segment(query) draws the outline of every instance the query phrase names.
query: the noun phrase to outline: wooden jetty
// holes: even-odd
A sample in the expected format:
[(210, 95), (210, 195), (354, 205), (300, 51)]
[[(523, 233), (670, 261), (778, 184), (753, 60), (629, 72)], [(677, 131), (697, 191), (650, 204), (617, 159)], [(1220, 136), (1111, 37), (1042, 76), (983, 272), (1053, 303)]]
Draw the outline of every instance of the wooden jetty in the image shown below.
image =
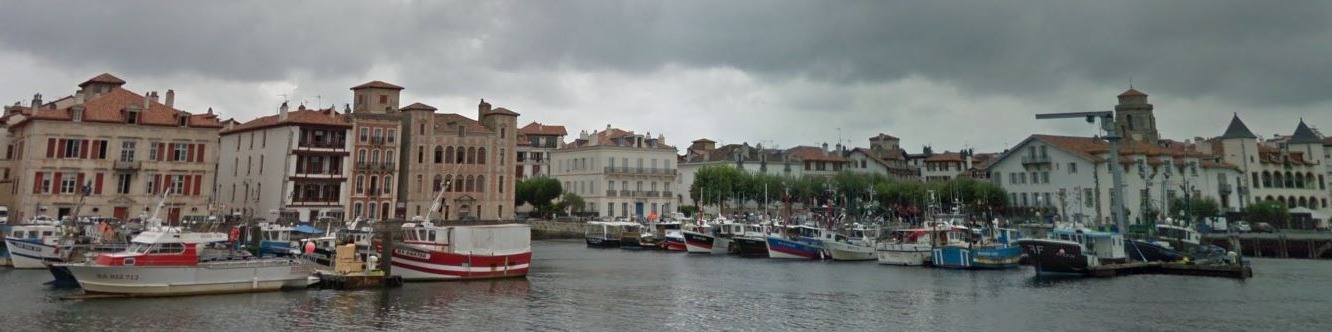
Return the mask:
[(1152, 274), (1221, 277), (1226, 278), (1243, 279), (1252, 278), (1252, 268), (1243, 264), (1198, 264), (1154, 262), (1126, 262), (1096, 266), (1088, 269), (1088, 276), (1097, 277), (1112, 277), (1139, 274)]
[(316, 275), (320, 280), (311, 287), (322, 289), (345, 290), (378, 288), (400, 287), (403, 283), (401, 276), (392, 275), (388, 275), (380, 271), (375, 271), (364, 273), (333, 273), (330, 271), (322, 271)]

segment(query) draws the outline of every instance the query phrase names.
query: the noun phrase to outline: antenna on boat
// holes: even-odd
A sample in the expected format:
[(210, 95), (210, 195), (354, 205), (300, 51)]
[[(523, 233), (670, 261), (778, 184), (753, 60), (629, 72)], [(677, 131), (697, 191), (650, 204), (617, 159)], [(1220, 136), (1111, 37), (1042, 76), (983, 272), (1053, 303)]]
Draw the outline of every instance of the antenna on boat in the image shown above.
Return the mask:
[(152, 225), (148, 226), (155, 227), (161, 227), (161, 221), (159, 217), (160, 212), (164, 206), (166, 198), (167, 198), (171, 190), (163, 190), (163, 194), (156, 205), (152, 215), (147, 221)]

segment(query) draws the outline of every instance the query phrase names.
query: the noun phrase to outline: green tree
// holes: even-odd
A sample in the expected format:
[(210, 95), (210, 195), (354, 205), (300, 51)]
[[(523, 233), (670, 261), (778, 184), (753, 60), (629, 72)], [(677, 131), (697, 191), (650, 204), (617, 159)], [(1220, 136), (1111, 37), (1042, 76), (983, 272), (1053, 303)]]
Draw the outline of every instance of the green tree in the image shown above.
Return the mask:
[(691, 198), (699, 205), (705, 205), (718, 204), (721, 209), (725, 210), (725, 203), (733, 198), (736, 190), (740, 189), (748, 173), (729, 165), (708, 165), (700, 168), (695, 174), (694, 180), (690, 187)]
[(533, 205), (539, 213), (544, 214), (549, 211), (552, 206), (551, 203), (555, 198), (559, 197), (563, 190), (561, 183), (556, 179), (548, 177), (536, 177), (518, 181), (515, 185), (515, 205), (521, 205), (527, 203)]
[(562, 196), (561, 202), (557, 205), (560, 211), (568, 211), (575, 214), (582, 212), (586, 206), (585, 200), (579, 195), (572, 193), (567, 193)]
[(1267, 222), (1276, 227), (1281, 227), (1278, 225), (1285, 225), (1290, 216), (1287, 206), (1279, 202), (1273, 201), (1264, 201), (1249, 205), (1246, 211), (1250, 222)]
[(1170, 213), (1173, 218), (1182, 218), (1186, 215), (1191, 217), (1194, 221), (1200, 218), (1212, 218), (1220, 215), (1220, 208), (1219, 204), (1214, 198), (1208, 197), (1192, 197), (1187, 201), (1182, 198), (1177, 198), (1171, 201)]

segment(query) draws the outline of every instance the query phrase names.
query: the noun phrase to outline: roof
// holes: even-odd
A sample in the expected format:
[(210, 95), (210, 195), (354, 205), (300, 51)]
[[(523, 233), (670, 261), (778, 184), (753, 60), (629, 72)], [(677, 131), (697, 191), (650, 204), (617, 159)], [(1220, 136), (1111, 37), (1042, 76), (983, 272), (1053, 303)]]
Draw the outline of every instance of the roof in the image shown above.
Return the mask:
[(547, 125), (537, 122), (533, 122), (523, 127), (518, 131), (523, 134), (530, 135), (561, 136), (566, 136), (567, 132), (565, 126)]
[(106, 83), (111, 84), (122, 85), (127, 82), (115, 76), (108, 73), (103, 73), (77, 85), (81, 88), (94, 83)]
[(1323, 144), (1325, 146), (1332, 146), (1332, 137), (1328, 137), (1324, 139)]
[(313, 125), (347, 127), (353, 126), (346, 117), (334, 112), (332, 108), (318, 110), (314, 109), (306, 109), (302, 106), (297, 110), (288, 112), (288, 117), (284, 120), (279, 119), (280, 115), (271, 115), (262, 117), (237, 125), (231, 129), (222, 131), (220, 134), (224, 135), (236, 133), (281, 126), (300, 125)]
[(1288, 144), (1321, 144), (1322, 140), (1307, 126), (1305, 122), (1301, 119), (1297, 127)]
[(1238, 138), (1255, 139), (1258, 137), (1252, 133), (1237, 115), (1235, 112), (1228, 127), (1225, 132), (1221, 137), (1223, 139)]
[(960, 153), (952, 152), (946, 152), (941, 154), (936, 154), (928, 157), (923, 161), (928, 162), (962, 162), (964, 159)]
[(502, 107), (498, 108), (496, 108), (487, 113), (490, 114), (499, 114), (504, 115), (519, 116), (520, 114)]
[(716, 142), (706, 138), (700, 138), (700, 139), (692, 141), (691, 143), (716, 143)]
[(795, 159), (807, 161), (822, 161), (845, 162), (848, 161), (837, 153), (833, 153), (825, 152), (822, 148), (810, 146), (799, 146), (786, 150)]
[(434, 114), (435, 118), (435, 128), (434, 132), (444, 132), (449, 130), (456, 131), (456, 127), (450, 127), (449, 124), (451, 123), (465, 127), (467, 132), (476, 133), (493, 133), (490, 129), (486, 127), (479, 121), (454, 113), (445, 113), (441, 114)]
[(351, 88), (351, 90), (370, 89), (370, 88), (379, 89), (384, 89), (403, 90), (404, 88), (400, 86), (392, 84), (377, 80), (375, 80)]
[(876, 136), (870, 138), (870, 140), (901, 140), (897, 137), (885, 134), (881, 133)]
[[(105, 93), (90, 97), (83, 104), (84, 111), (82, 121), (87, 122), (120, 123), (127, 123), (127, 117), (125, 111), (135, 106), (141, 109), (146, 97), (118, 86)], [(138, 123), (142, 125), (179, 126), (178, 116), (188, 116), (187, 125), (191, 127), (200, 127), (221, 128), (222, 126), (215, 114), (210, 113), (200, 114), (193, 114), (176, 109), (154, 101), (149, 101), (148, 107), (139, 114)], [(47, 120), (68, 121), (72, 120), (71, 107), (61, 108), (51, 108), (54, 104), (49, 103), (35, 110), (26, 107), (20, 110), (25, 114), (29, 114), (28, 118), (12, 125), (19, 126), (31, 120)], [(88, 82), (100, 80), (110, 82), (106, 77), (98, 76)], [(107, 75), (110, 79), (120, 80), (113, 76)]]
[(1131, 88), (1118, 95), (1118, 97), (1144, 96), (1148, 96), (1148, 95), (1138, 90)]
[(432, 112), (438, 109), (431, 106), (417, 102), (409, 105), (405, 107), (400, 108), (399, 111), (406, 111), (419, 110), (430, 111)]

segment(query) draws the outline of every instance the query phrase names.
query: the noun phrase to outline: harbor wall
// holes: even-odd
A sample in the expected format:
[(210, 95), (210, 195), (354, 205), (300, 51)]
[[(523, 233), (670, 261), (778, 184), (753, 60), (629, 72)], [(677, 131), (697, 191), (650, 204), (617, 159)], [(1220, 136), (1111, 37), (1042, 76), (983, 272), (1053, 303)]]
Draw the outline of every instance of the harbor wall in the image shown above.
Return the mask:
[(583, 227), (584, 223), (576, 222), (548, 221), (530, 221), (532, 233), (532, 239), (536, 240), (547, 239), (581, 239), (584, 235)]
[(1318, 233), (1274, 233), (1264, 234), (1256, 233), (1234, 234), (1206, 234), (1203, 238), (1204, 243), (1213, 244), (1234, 252), (1238, 248), (1237, 253), (1247, 257), (1290, 258), (1325, 259), (1332, 259), (1332, 234), (1324, 232)]

